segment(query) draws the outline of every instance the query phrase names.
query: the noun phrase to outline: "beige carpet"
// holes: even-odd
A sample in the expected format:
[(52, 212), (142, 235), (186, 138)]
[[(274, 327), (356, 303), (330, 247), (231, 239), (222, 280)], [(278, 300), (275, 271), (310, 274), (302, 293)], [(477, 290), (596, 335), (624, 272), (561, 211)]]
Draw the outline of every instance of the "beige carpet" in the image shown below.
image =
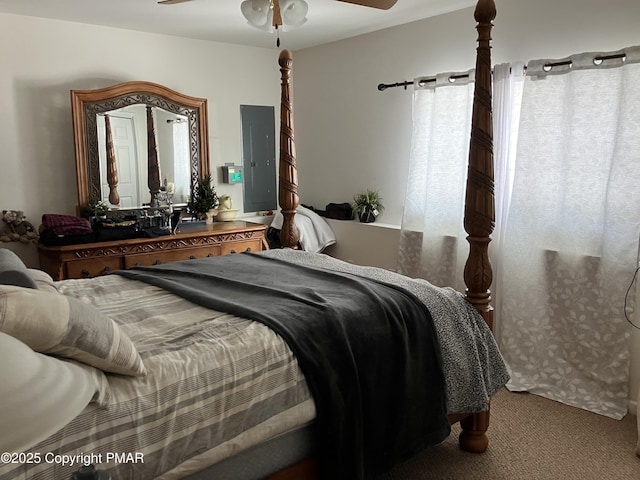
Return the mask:
[(454, 426), (451, 436), (443, 443), (427, 450), (382, 476), (379, 480), (437, 480), (441, 479), (524, 480), (625, 480), (640, 480), (640, 458), (635, 453), (638, 432), (635, 416), (630, 415), (619, 421), (585, 411), (527, 393), (513, 393), (503, 390), (493, 398), (489, 432), (490, 446), (484, 454), (470, 454), (460, 450), (457, 443), (458, 425)]

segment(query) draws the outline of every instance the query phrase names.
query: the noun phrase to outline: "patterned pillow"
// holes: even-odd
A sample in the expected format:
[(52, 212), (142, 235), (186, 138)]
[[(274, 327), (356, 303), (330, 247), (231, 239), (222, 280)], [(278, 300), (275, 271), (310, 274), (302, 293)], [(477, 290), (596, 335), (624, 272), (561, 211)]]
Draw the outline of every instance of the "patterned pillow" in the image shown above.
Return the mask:
[(0, 331), (17, 338), (37, 352), (52, 354), (72, 359), (95, 367), (107, 372), (133, 376), (146, 375), (146, 370), (134, 345), (129, 338), (114, 321), (97, 310), (92, 306), (62, 294), (13, 286), (0, 286)]

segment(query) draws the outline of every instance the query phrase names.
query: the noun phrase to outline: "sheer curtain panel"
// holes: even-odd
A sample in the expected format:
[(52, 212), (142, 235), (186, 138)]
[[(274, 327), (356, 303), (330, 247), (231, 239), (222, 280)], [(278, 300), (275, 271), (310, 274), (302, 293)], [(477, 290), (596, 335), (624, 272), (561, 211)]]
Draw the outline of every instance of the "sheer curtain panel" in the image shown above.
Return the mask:
[(435, 285), (453, 287), (460, 291), (465, 291), (462, 275), (469, 248), (462, 222), (463, 217), (473, 95), (474, 70), (461, 74), (444, 73), (433, 77), (422, 77), (414, 81), (412, 142), (410, 154), (408, 179), (399, 246), (398, 271), (408, 276), (424, 278)]
[[(523, 62), (497, 64), (493, 71), (493, 128), (494, 150), (495, 192), (495, 206), (496, 224), (489, 247), (489, 254), (494, 273), (494, 281), (492, 287), (492, 295), (494, 299), (500, 296), (502, 290), (501, 261), (500, 252), (507, 226), (507, 216), (511, 199), (516, 157), (516, 150), (525, 68)], [(494, 302), (494, 321), (493, 326), (494, 336), (498, 336), (500, 329), (500, 310)]]
[[(564, 403), (616, 418), (626, 415), (628, 398), (630, 326), (624, 316), (625, 295), (638, 261), (638, 240), (640, 232), (640, 65), (640, 48), (635, 47), (611, 54), (590, 53), (559, 60), (542, 60), (529, 63), (524, 86), (512, 196), (502, 243), (501, 271), (503, 282), (499, 298), (501, 323), (498, 341), (511, 370), (510, 389), (533, 392)], [(632, 288), (627, 309), (631, 314), (634, 303)]]

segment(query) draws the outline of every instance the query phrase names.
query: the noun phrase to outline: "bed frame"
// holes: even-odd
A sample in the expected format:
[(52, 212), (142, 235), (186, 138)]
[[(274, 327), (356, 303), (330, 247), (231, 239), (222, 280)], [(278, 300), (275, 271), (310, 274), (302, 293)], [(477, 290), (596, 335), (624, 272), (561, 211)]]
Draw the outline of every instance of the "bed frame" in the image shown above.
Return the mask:
[[(464, 225), (470, 249), (464, 272), (466, 288), (465, 298), (476, 308), (491, 329), (493, 325), (493, 311), (490, 289), (493, 276), (488, 254), (488, 247), (495, 224), (494, 170), (493, 157), (491, 42), (491, 31), (496, 13), (495, 0), (478, 0), (474, 15), (477, 23), (478, 39), (473, 107), (465, 206)], [(294, 221), (295, 213), (299, 202), (294, 130), (291, 79), (292, 53), (284, 49), (279, 56), (281, 75), (281, 112), (279, 172), (279, 202), (284, 218), (280, 239), (282, 247), (295, 248), (298, 242), (298, 234)], [(462, 430), (459, 439), (460, 448), (473, 453), (483, 453), (488, 446), (489, 411), (471, 414), (454, 414), (449, 416), (451, 423), (461, 422)], [(317, 475), (313, 459), (307, 459), (266, 478), (271, 480), (316, 479)]]

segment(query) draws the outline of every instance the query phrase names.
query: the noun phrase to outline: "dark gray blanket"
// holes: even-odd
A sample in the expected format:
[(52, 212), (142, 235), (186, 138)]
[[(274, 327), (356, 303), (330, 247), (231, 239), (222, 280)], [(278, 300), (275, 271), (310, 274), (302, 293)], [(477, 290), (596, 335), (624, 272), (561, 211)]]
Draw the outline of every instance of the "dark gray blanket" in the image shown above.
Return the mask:
[(323, 478), (353, 480), (369, 478), (412, 455), (425, 446), (441, 442), (451, 432), (446, 409), (445, 385), (437, 336), (428, 308), (412, 294), (403, 289), (354, 275), (301, 266), (256, 254), (241, 254), (118, 271), (120, 275), (161, 287), (201, 305), (264, 323), (283, 337), (295, 354), (316, 403), (320, 469)]

